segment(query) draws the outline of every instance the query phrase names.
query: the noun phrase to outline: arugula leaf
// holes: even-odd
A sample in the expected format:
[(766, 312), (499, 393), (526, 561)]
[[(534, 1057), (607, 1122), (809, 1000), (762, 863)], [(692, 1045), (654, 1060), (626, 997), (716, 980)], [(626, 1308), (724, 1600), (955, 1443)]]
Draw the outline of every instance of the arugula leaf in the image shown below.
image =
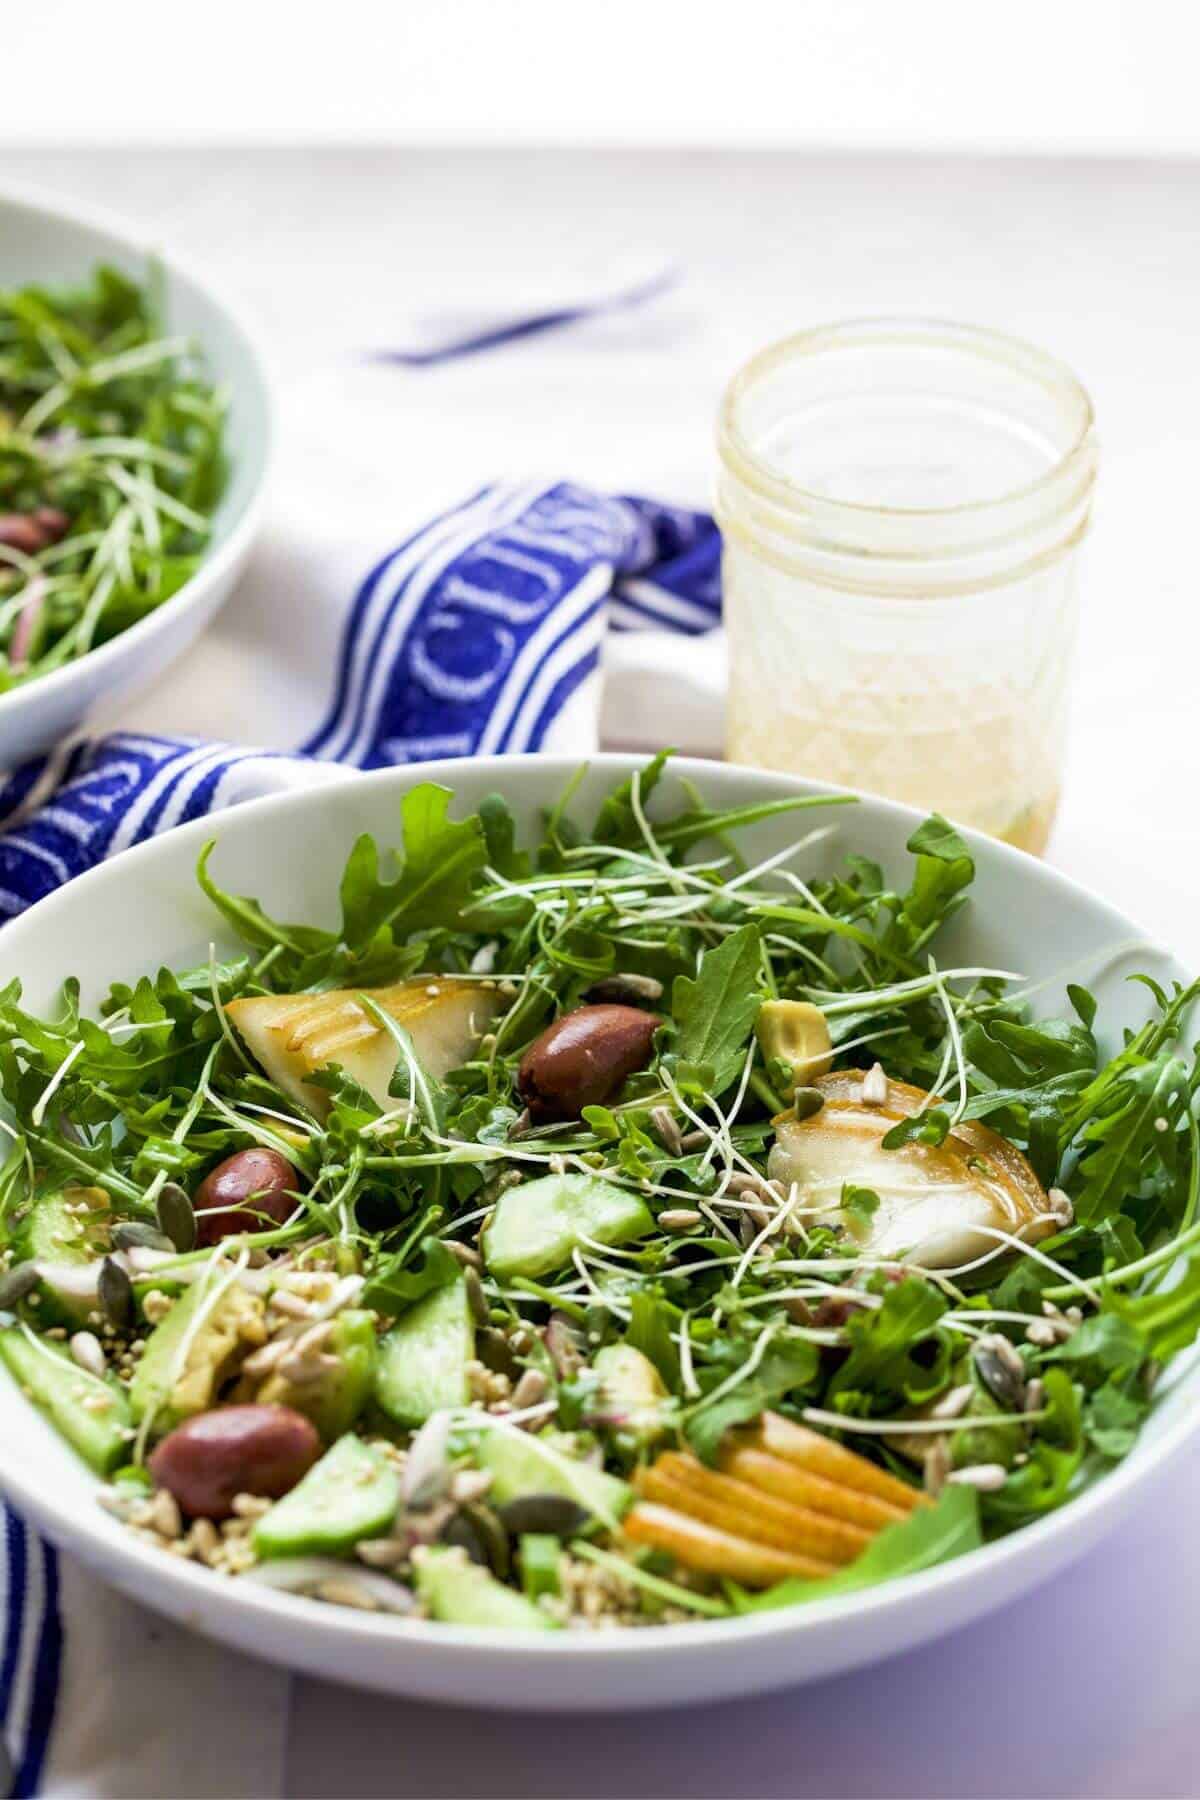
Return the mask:
[(678, 976), (673, 986), (672, 1009), (678, 1027), (674, 1048), (680, 1060), (713, 1067), (713, 1095), (720, 1095), (738, 1073), (762, 998), (759, 985), (761, 957), (759, 932), (754, 925), (747, 925), (728, 935), (720, 945), (706, 953), (696, 977)]
[(1147, 1355), (1147, 1341), (1133, 1321), (1114, 1308), (1087, 1317), (1065, 1341), (1045, 1353), (1045, 1361), (1069, 1364), (1083, 1379), (1095, 1382), (1114, 1372), (1126, 1372), (1138, 1367)]
[[(685, 1434), (693, 1450), (706, 1463), (714, 1463), (723, 1436), (730, 1427), (753, 1419), (788, 1395), (811, 1386), (819, 1369), (819, 1352), (812, 1343), (796, 1339), (773, 1345), (749, 1377), (724, 1395), (698, 1404), (686, 1419)], [(749, 1345), (736, 1347), (748, 1356)]]
[(1121, 1211), (1129, 1195), (1137, 1190), (1147, 1153), (1161, 1157), (1167, 1132), (1160, 1131), (1157, 1121), (1164, 1117), (1170, 1126), (1190, 1096), (1187, 1064), (1166, 1052), (1124, 1074), (1116, 1089), (1116, 1104), (1102, 1116), (1094, 1119), (1085, 1127), (1074, 1202), (1077, 1221), (1092, 1225)]
[(933, 1369), (915, 1359), (914, 1352), (931, 1338), (948, 1306), (945, 1300), (933, 1286), (918, 1278), (910, 1277), (886, 1287), (880, 1307), (851, 1313), (845, 1328), (851, 1346), (849, 1355), (833, 1379), (828, 1390), (830, 1399), (854, 1393), (867, 1393), (880, 1400), (902, 1399), (915, 1405), (939, 1391), (944, 1382), (940, 1357)]
[(1088, 1440), (1100, 1454), (1111, 1460), (1121, 1459), (1131, 1450), (1142, 1422), (1149, 1409), (1147, 1397), (1131, 1392), (1129, 1383), (1113, 1378), (1091, 1395), (1084, 1409), (1084, 1427)]
[[(633, 809), (634, 777), (630, 778), (616, 788), (602, 803), (592, 829), (591, 838), (593, 842), (622, 848), (644, 846), (644, 838)], [(638, 788), (640, 805), (643, 809), (661, 778), (671, 752), (662, 751), (649, 760), (639, 773)]]
[(244, 896), (234, 896), (218, 886), (208, 872), (208, 863), (218, 841), (214, 838), (204, 845), (197, 863), (196, 878), (203, 892), (245, 941), (260, 948), (267, 949), (277, 946), (299, 955), (311, 955), (333, 948), (336, 942), (334, 934), (312, 927), (283, 924), (272, 919), (255, 899)]
[(524, 880), (530, 875), (532, 865), (529, 853), (515, 849), (515, 827), (510, 809), (501, 795), (495, 792), (484, 797), (479, 806), (479, 818), (484, 834), (487, 864), (507, 880)]
[(1133, 1298), (1113, 1294), (1106, 1303), (1137, 1333), (1147, 1355), (1161, 1362), (1192, 1344), (1200, 1331), (1200, 1257), (1194, 1256), (1188, 1259), (1184, 1271), (1169, 1288)]
[(394, 939), (402, 939), (414, 930), (438, 926), (455, 927), (471, 896), (475, 877), (486, 863), (487, 851), (484, 829), (478, 814), (457, 822), (447, 817), (452, 791), (437, 784), (422, 783), (405, 794), (401, 807), (403, 851), (400, 873), (390, 882), (381, 875), (378, 848), (370, 835), (360, 837), (352, 850), (341, 884), (344, 942), (353, 949), (363, 950), (384, 927), (389, 928)]
[(630, 1297), (631, 1318), (625, 1332), (625, 1340), (652, 1362), (669, 1389), (678, 1392), (680, 1378), (679, 1356), (671, 1335), (682, 1316), (680, 1309), (665, 1299), (660, 1288), (645, 1287), (634, 1291)]
[(361, 1305), (392, 1316), (399, 1315), (428, 1294), (444, 1287), (462, 1276), (462, 1270), (454, 1256), (440, 1240), (427, 1236), (417, 1246), (420, 1264), (409, 1268), (403, 1266), (410, 1251), (406, 1248), (378, 1267), (373, 1277), (362, 1290)]
[(919, 1573), (979, 1548), (982, 1542), (977, 1494), (965, 1486), (953, 1485), (945, 1487), (935, 1506), (915, 1508), (908, 1517), (884, 1528), (853, 1562), (829, 1576), (812, 1580), (791, 1578), (754, 1597), (735, 1593), (737, 1611), (748, 1613), (833, 1598), (890, 1580)]
[(901, 902), (893, 933), (896, 940), (910, 949), (928, 933), (930, 927), (943, 921), (954, 907), (959, 897), (974, 879), (975, 867), (970, 851), (958, 832), (941, 815), (933, 814), (913, 834), (906, 847), (917, 859), (911, 887)]

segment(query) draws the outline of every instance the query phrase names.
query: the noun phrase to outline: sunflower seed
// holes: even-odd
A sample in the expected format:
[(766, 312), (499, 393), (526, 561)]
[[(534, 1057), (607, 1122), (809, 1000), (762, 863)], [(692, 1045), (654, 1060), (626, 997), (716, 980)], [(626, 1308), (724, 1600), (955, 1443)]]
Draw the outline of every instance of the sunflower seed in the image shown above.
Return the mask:
[(1041, 1410), (1045, 1402), (1045, 1385), (1041, 1378), (1035, 1378), (1028, 1383), (1025, 1396), (1025, 1411), (1033, 1413)]
[(879, 1107), (887, 1105), (888, 1096), (888, 1085), (887, 1078), (881, 1064), (876, 1062), (864, 1077), (861, 1090), (861, 1103), (866, 1106)]
[(948, 1446), (944, 1436), (936, 1436), (928, 1447), (924, 1460), (924, 1487), (926, 1492), (935, 1498), (940, 1494), (950, 1473), (951, 1467)]
[(641, 1000), (656, 1001), (662, 998), (664, 990), (662, 982), (653, 977), (627, 972), (617, 972), (598, 981), (586, 990), (582, 999), (592, 1003), (629, 1003)]
[(145, 1249), (172, 1252), (178, 1248), (166, 1233), (145, 1222), (122, 1222), (115, 1226), (112, 1233), (113, 1246), (118, 1250)]
[(465, 1468), (458, 1470), (452, 1476), (450, 1486), (450, 1496), (456, 1505), (462, 1505), (482, 1499), (489, 1491), (493, 1483), (493, 1477), (490, 1471)]
[(407, 1542), (399, 1538), (368, 1539), (355, 1546), (355, 1553), (359, 1560), (369, 1567), (380, 1569), (395, 1568), (406, 1561), (410, 1553)]
[(682, 1135), (678, 1124), (673, 1114), (666, 1106), (660, 1105), (651, 1109), (649, 1117), (661, 1141), (671, 1156), (678, 1157), (682, 1151)]
[(401, 1482), (402, 1497), (407, 1508), (420, 1509), (431, 1505), (444, 1494), (449, 1484), (448, 1448), (451, 1431), (451, 1414), (443, 1409), (432, 1414), (415, 1435), (408, 1450)]
[(511, 1397), (513, 1409), (519, 1411), (527, 1407), (537, 1406), (546, 1396), (550, 1387), (547, 1378), (541, 1370), (534, 1368), (526, 1368), (514, 1387)]
[(99, 1339), (91, 1331), (81, 1330), (73, 1334), (69, 1342), (70, 1355), (79, 1367), (98, 1377), (103, 1377), (107, 1368), (107, 1360)]
[(191, 1200), (183, 1188), (176, 1183), (167, 1182), (159, 1194), (156, 1210), (159, 1226), (175, 1250), (181, 1253), (189, 1252), (195, 1245), (197, 1229), (195, 1215)]
[(951, 1389), (930, 1408), (931, 1418), (950, 1420), (956, 1418), (965, 1410), (973, 1395), (974, 1390), (969, 1382)]
[(1003, 1487), (1007, 1479), (1007, 1471), (1001, 1463), (982, 1463), (953, 1470), (945, 1477), (948, 1484), (971, 1487), (981, 1492), (995, 1492)]
[(685, 1208), (668, 1209), (659, 1214), (657, 1222), (664, 1230), (675, 1232), (689, 1231), (703, 1222), (702, 1214), (696, 1210)]
[(98, 1278), (97, 1290), (100, 1309), (109, 1323), (117, 1330), (124, 1330), (133, 1323), (135, 1307), (133, 1288), (126, 1270), (110, 1257), (106, 1257), (102, 1263)]
[(0, 1310), (11, 1310), (39, 1284), (40, 1272), (37, 1263), (30, 1261), (17, 1264), (0, 1276)]
[(535, 1493), (517, 1497), (499, 1509), (499, 1518), (506, 1530), (515, 1537), (528, 1533), (550, 1534), (564, 1539), (576, 1535), (588, 1518), (585, 1510), (568, 1496), (552, 1493)]

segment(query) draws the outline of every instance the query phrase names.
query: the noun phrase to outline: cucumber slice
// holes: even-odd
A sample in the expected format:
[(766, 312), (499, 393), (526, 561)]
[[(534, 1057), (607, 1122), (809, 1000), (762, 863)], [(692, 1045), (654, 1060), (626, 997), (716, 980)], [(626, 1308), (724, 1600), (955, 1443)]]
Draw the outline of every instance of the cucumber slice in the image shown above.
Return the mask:
[(381, 1409), (398, 1424), (417, 1427), (438, 1410), (465, 1406), (469, 1399), (467, 1365), (474, 1353), (474, 1326), (464, 1281), (456, 1280), (424, 1298), (402, 1316), (381, 1341), (374, 1394)]
[(468, 1560), (460, 1548), (432, 1547), (426, 1549), (416, 1569), (416, 1587), (435, 1621), (465, 1625), (546, 1632), (560, 1628), (530, 1600), (499, 1582), (480, 1566)]
[(584, 1462), (556, 1446), (514, 1429), (490, 1428), (482, 1436), (474, 1454), (479, 1467), (490, 1471), (493, 1477), (489, 1498), (497, 1506), (526, 1495), (551, 1493), (566, 1496), (613, 1528), (632, 1502), (632, 1488), (620, 1478)]
[(382, 1453), (351, 1434), (341, 1438), (305, 1476), (297, 1486), (258, 1521), (253, 1534), (254, 1547), (262, 1558), (348, 1553), (359, 1540), (384, 1535), (391, 1529), (401, 1496), (399, 1475)]
[(15, 1326), (0, 1332), (0, 1357), (28, 1397), (46, 1413), (58, 1431), (93, 1469), (104, 1476), (127, 1460), (130, 1411), (124, 1392), (115, 1381), (97, 1377), (77, 1366), (67, 1352)]
[(639, 1196), (595, 1177), (568, 1174), (551, 1176), (503, 1192), (480, 1243), (488, 1270), (498, 1278), (537, 1277), (564, 1267), (585, 1237), (606, 1245), (618, 1245), (653, 1231), (654, 1219)]
[(523, 1591), (529, 1599), (535, 1601), (543, 1595), (558, 1597), (561, 1591), (560, 1571), (563, 1548), (560, 1538), (547, 1534), (522, 1534), (519, 1541), (519, 1558)]
[(326, 1445), (335, 1441), (352, 1427), (371, 1394), (377, 1366), (377, 1342), (373, 1314), (358, 1310), (347, 1310), (338, 1315), (326, 1351), (337, 1359), (337, 1367), (318, 1382), (296, 1388), (282, 1375), (272, 1374), (255, 1396), (259, 1404), (285, 1404), (309, 1417)]
[(54, 1268), (62, 1268), (65, 1274), (95, 1262), (111, 1249), (111, 1221), (109, 1196), (104, 1189), (71, 1185), (36, 1201), (13, 1235), (14, 1260), (38, 1262), (43, 1278), (38, 1289), (37, 1316), (41, 1324), (77, 1327), (97, 1305), (95, 1290), (73, 1293), (65, 1280), (61, 1286), (54, 1281)]

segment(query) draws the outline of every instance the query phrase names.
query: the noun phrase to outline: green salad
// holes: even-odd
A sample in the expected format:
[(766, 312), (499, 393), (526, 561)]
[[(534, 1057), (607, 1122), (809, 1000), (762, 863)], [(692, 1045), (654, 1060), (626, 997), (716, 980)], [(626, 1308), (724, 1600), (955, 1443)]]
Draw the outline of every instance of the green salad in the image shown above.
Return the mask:
[(224, 397), (210, 384), (192, 340), (165, 332), (155, 283), (139, 286), (113, 267), (100, 266), (76, 288), (32, 286), (0, 292), (0, 693), (62, 667), (138, 622), (173, 596), (195, 571), (209, 541), (211, 518), (224, 486)]
[[(350, 1607), (535, 1631), (685, 1623), (838, 1594), (958, 1556), (1045, 1515), (1130, 1451), (1163, 1368), (1200, 1329), (1196, 1056), (1182, 1038), (1197, 988), (1166, 990), (1142, 976), (1151, 1021), (1101, 1051), (1093, 996), (1070, 985), (1068, 1016), (1042, 1017), (1022, 974), (939, 959), (939, 933), (972, 899), (970, 849), (939, 816), (915, 831), (902, 869), (848, 854), (838, 875), (816, 878), (809, 846), (834, 824), (852, 847), (855, 815), (835, 798), (797, 798), (714, 812), (697, 793), (666, 808), (658, 757), (583, 818), (572, 786), (525, 847), (500, 796), (458, 819), (446, 788), (420, 784), (403, 799), (396, 852), (361, 838), (343, 871), (338, 929), (280, 921), (220, 885), (220, 846), (201, 856), (199, 884), (244, 948), (235, 956), (114, 985), (94, 1020), (69, 980), (53, 1019), (23, 1011), (18, 982), (0, 992), (0, 1065), (9, 1149), (0, 1177), (0, 1357), (103, 1483), (99, 1499), (143, 1540), (223, 1575)], [(748, 827), (783, 814), (795, 824), (783, 852), (748, 861)]]

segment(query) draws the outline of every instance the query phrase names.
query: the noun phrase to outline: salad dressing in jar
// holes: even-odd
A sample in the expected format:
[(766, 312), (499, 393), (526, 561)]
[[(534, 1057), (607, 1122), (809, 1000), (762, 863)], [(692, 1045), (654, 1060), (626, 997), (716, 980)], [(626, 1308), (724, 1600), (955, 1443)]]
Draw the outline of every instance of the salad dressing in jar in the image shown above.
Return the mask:
[(1076, 627), (1078, 550), (1088, 525), (1098, 454), (1089, 396), (1066, 368), (1032, 347), (987, 331), (933, 322), (881, 320), (823, 328), (788, 339), (757, 356), (733, 379), (721, 407), (717, 511), (724, 538), (723, 580), (731, 666), (726, 748), (729, 759), (874, 792), (947, 815), (1035, 852), (1044, 849), (1056, 810), (1065, 737), (1068, 678)]

